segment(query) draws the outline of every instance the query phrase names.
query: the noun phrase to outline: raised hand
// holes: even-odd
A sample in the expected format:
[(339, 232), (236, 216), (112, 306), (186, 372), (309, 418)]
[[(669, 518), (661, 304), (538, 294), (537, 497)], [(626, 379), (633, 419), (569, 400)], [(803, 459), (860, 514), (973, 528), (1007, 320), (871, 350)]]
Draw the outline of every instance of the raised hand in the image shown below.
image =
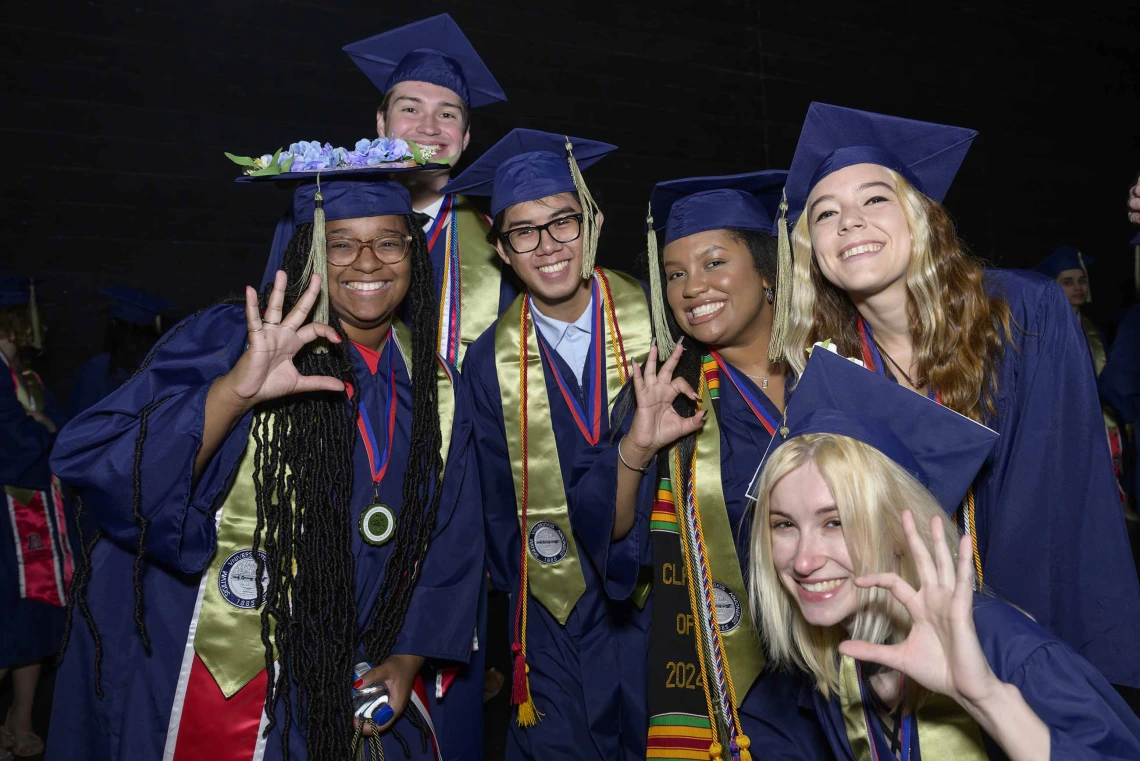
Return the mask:
[(246, 311), (248, 346), (233, 368), (225, 377), (227, 388), (248, 408), (267, 400), (310, 391), (343, 391), (345, 385), (338, 379), (326, 376), (306, 376), (299, 373), (293, 363), (293, 357), (307, 344), (321, 337), (337, 344), (341, 340), (334, 329), (324, 324), (304, 323), (319, 294), (321, 282), (319, 275), (313, 275), (307, 289), (287, 316), (282, 320), (282, 312), (288, 276), (282, 271), (277, 271), (273, 287), (263, 319), (259, 313), (257, 295), (253, 288), (246, 287)]
[(880, 587), (888, 590), (905, 607), (913, 622), (909, 635), (901, 644), (878, 645), (852, 639), (838, 646), (841, 653), (860, 660), (878, 663), (903, 673), (931, 691), (947, 695), (963, 704), (978, 704), (993, 695), (1002, 685), (990, 667), (981, 648), (973, 620), (972, 550), (969, 536), (961, 537), (956, 571), (940, 518), (936, 516), (931, 519), (931, 533), (935, 550), (934, 559), (915, 530), (913, 515), (908, 509), (903, 516), (903, 528), (919, 575), (920, 587), (917, 591), (895, 573), (879, 573), (857, 578), (854, 583), (861, 587)]
[(630, 430), (625, 438), (626, 457), (635, 456), (646, 461), (658, 451), (702, 427), (707, 411), (702, 409), (690, 418), (682, 417), (671, 406), (678, 395), (683, 394), (695, 401), (699, 399), (686, 379), (672, 377), (684, 347), (680, 340), (673, 352), (658, 369), (656, 344), (650, 348), (644, 372), (635, 364), (633, 370), (633, 383), (637, 406)]

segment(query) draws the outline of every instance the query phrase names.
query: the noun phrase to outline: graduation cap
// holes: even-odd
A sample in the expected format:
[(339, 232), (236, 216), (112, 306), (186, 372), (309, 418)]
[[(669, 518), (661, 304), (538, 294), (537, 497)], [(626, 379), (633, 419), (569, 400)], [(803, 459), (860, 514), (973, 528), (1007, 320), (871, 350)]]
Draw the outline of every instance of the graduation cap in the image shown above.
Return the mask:
[(152, 325), (161, 332), (161, 315), (171, 308), (171, 304), (165, 300), (142, 291), (119, 285), (111, 285), (100, 292), (113, 300), (107, 312), (112, 318), (136, 325)]
[(36, 304), (34, 280), (25, 276), (6, 276), (0, 278), (0, 308), (27, 305), (32, 332), (32, 347), (36, 349), (42, 349), (42, 325)]
[(400, 27), (347, 45), (343, 49), (376, 87), (384, 94), (401, 81), (423, 81), (453, 90), (471, 109), (506, 100), (505, 94), (458, 25), (445, 13)]
[(922, 395), (891, 381), (817, 345), (814, 349), (787, 405), (784, 421), (769, 453), (785, 442), (805, 434), (826, 433), (850, 437), (873, 447), (899, 465), (930, 490), (948, 514), (957, 509), (998, 439), (996, 432)]
[[(781, 170), (767, 170), (733, 175), (686, 178), (658, 183), (652, 191), (646, 223), (651, 297), (655, 335), (663, 357), (673, 352), (674, 343), (667, 327), (664, 287), (661, 281), (656, 231), (665, 230), (665, 245), (685, 237), (706, 231), (732, 228), (774, 233), (780, 199), (780, 192), (788, 173)], [(778, 293), (784, 285), (776, 283)]]
[[(1056, 279), (1062, 271), (1079, 269), (1088, 277), (1088, 265), (1092, 265), (1094, 258), (1084, 255), (1075, 247), (1063, 244), (1043, 260), (1035, 267), (1036, 271), (1052, 279)], [(1091, 289), (1086, 288), (1086, 303), (1091, 302)]]
[(537, 200), (562, 193), (577, 192), (583, 209), (583, 251), (582, 278), (592, 276), (599, 230), (597, 223), (598, 208), (581, 175), (581, 170), (589, 167), (617, 148), (611, 144), (528, 129), (516, 128), (489, 149), (468, 168), (444, 187), (442, 193), (461, 193), (491, 197), (490, 209), (493, 217), (513, 205)]

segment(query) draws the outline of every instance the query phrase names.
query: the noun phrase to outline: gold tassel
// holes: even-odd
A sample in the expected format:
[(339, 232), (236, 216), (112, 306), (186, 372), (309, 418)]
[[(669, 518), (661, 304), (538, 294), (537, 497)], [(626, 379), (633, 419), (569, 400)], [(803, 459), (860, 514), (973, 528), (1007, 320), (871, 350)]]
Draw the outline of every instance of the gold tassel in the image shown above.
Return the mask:
[(739, 755), (740, 761), (752, 761), (752, 757), (749, 750), (750, 744), (750, 739), (744, 734), (742, 733), (738, 735), (737, 742), (740, 753)]
[(28, 307), (32, 333), (32, 347), (38, 350), (42, 350), (43, 334), (43, 329), (36, 303), (34, 279), (29, 278), (29, 298)]
[[(321, 279), (320, 291), (311, 313), (313, 323), (329, 324), (329, 308), (327, 258), (327, 244), (325, 228), (325, 215), (323, 209), (323, 197), (320, 191), (320, 175), (317, 174), (317, 191), (314, 198), (315, 203), (311, 246), (305, 269), (300, 282), (292, 285), (301, 290), (307, 288), (312, 275), (317, 274)], [(327, 352), (327, 347), (319, 340), (313, 347), (315, 353), (322, 354)]]
[(530, 692), (529, 681), (529, 666), (525, 667), (526, 674), (525, 679), (526, 699), (518, 705), (516, 722), (519, 727), (524, 728), (528, 728), (536, 725), (543, 714), (539, 713), (536, 707)]
[(1092, 300), (1091, 295), (1091, 282), (1088, 275), (1088, 271), (1081, 253), (1078, 249), (1077, 253), (1079, 265), (1086, 277), (1086, 299), (1085, 303), (1091, 303)]
[(768, 352), (769, 362), (778, 362), (783, 360), (785, 339), (790, 320), (793, 261), (786, 214), (788, 207), (785, 189), (779, 208), (779, 217), (777, 221), (778, 246), (777, 279), (775, 286), (776, 297), (773, 306), (774, 313)]
[(652, 211), (651, 201), (647, 213), (647, 253), (650, 287), (651, 313), (659, 360), (671, 355), (676, 347), (668, 326), (664, 288), (661, 278), (659, 255)]
[(581, 278), (590, 280), (593, 276), (600, 230), (597, 217), (600, 210), (588, 189), (572, 151), (572, 145), (568, 136), (564, 136), (565, 140), (565, 148), (571, 176), (583, 210), (582, 230), (583, 246)]
[(723, 748), (721, 744), (715, 741), (710, 745), (709, 752), (710, 761), (723, 761)]

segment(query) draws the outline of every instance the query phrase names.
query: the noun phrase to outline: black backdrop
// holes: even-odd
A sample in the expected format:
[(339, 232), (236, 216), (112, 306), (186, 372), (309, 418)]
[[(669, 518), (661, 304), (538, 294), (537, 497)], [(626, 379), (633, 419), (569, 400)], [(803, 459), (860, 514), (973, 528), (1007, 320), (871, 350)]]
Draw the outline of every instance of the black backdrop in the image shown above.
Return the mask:
[(606, 265), (631, 269), (645, 247), (640, 230), (649, 189), (660, 179), (787, 166), (807, 104), (815, 100), (975, 128), (981, 132), (946, 202), (974, 251), (1003, 266), (1029, 266), (1061, 242), (1075, 243), (1098, 260), (1093, 270), (1094, 316), (1107, 321), (1133, 297), (1131, 235), (1124, 212), (1126, 192), (1140, 168), (1137, 91), (1140, 80), (1140, 11), (1127, 5), (972, 1), (952, 3), (779, 3), (744, 0), (524, 3), (513, 0), (402, 3), (341, 0), (6, 1), (0, 18), (4, 179), (0, 191), (0, 273), (35, 275), (50, 332), (44, 375), (63, 397), (79, 363), (102, 349), (101, 287), (113, 281), (163, 293), (183, 314), (257, 280), (284, 195), (278, 190), (231, 183), (235, 168), (221, 153), (260, 154), (303, 138), (345, 145), (373, 134), (378, 95), (339, 48), (347, 43), (437, 12), (450, 11), (494, 71), (510, 100), (475, 113), (469, 157), (477, 155), (515, 125), (564, 132), (615, 143), (622, 149), (589, 172), (589, 182), (607, 216), (601, 258)]

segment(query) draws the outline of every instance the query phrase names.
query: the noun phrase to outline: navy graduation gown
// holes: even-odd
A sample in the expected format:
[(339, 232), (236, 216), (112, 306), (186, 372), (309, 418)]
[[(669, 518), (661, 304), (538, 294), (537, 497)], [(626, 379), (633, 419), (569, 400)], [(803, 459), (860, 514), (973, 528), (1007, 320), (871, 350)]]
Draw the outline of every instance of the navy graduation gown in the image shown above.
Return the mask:
[(1072, 645), (1113, 683), (1140, 687), (1140, 660), (1136, 650), (1140, 637), (1140, 593), (1104, 431), (1103, 418), (1085, 338), (1068, 302), (1053, 281), (1035, 273), (1013, 270), (989, 270), (986, 277), (990, 290), (1004, 293), (1010, 306), (1015, 347), (1006, 346), (997, 375), (997, 418), (988, 424), (1001, 434), (994, 451), (974, 483), (979, 546), (986, 585), (998, 596), (1026, 610), (1042, 625)]
[[(1140, 758), (1140, 721), (1101, 674), (1070, 647), (1010, 605), (991, 597), (975, 595), (974, 618), (980, 642), (988, 662), (998, 678), (1017, 687), (1027, 703), (1050, 729), (1050, 758), (1060, 761), (1120, 761)], [(819, 692), (805, 685), (805, 697), (816, 705), (832, 748), (840, 761), (854, 761), (844, 726), (842, 710), (837, 696), (826, 702)], [(880, 758), (893, 758), (877, 717), (871, 727)], [(1006, 761), (1007, 757), (988, 735), (981, 733), (991, 761)], [(921, 761), (921, 734), (912, 741), (911, 761)]]
[[(1099, 378), (1100, 392), (1118, 413), (1123, 422), (1135, 424), (1140, 417), (1140, 304), (1130, 308), (1121, 322), (1112, 345), (1108, 352), (1107, 362)], [(1135, 475), (1138, 481), (1133, 488), (1133, 495), (1140, 495), (1140, 462), (1136, 462)], [(1140, 447), (1134, 447), (1139, 456)]]
[[(0, 622), (0, 668), (23, 665), (41, 660), (57, 653), (62, 638), (65, 610), (61, 607), (37, 600), (23, 598), (20, 594), (20, 572), (15, 548), (17, 539), (9, 515), (10, 507), (1, 488), (0, 497), (5, 499), (4, 512), (0, 520)], [(0, 361), (0, 487), (9, 486), (48, 492), (52, 487), (48, 456), (57, 435), (28, 415), (18, 400), (8, 364)], [(66, 417), (51, 393), (44, 387), (44, 412), (58, 428), (64, 425)], [(47, 510), (48, 520), (56, 518), (53, 510)]]
[[(745, 695), (739, 707), (743, 732), (749, 737), (754, 759), (827, 759), (831, 757), (813, 711), (796, 703), (803, 679), (799, 676), (765, 670)], [(749, 577), (748, 565), (752, 513), (746, 492), (772, 437), (750, 409), (745, 400), (724, 373), (720, 374), (718, 423), (720, 430), (722, 490), (744, 579)], [(616, 443), (629, 431), (633, 415), (632, 389), (627, 386), (615, 406), (615, 416), (625, 413), (612, 439), (580, 455), (571, 498), (572, 511), (586, 505), (605, 506), (612, 526), (619, 463)], [(655, 459), (650, 465), (648, 475), (642, 478), (633, 530), (622, 542), (636, 542), (641, 565), (652, 566), (649, 522), (657, 485)], [(614, 594), (631, 594), (638, 570), (622, 565), (623, 577), (614, 579), (607, 588)], [(776, 420), (783, 415), (742, 372), (736, 375)], [(639, 701), (645, 711), (647, 683), (642, 680)], [(654, 603), (652, 592), (646, 610)], [(647, 734), (648, 724), (642, 730), (643, 739)]]
[[(586, 589), (563, 627), (540, 603), (528, 596), (527, 656), (531, 694), (543, 718), (534, 726), (520, 729), (512, 717), (507, 744), (507, 759), (644, 759), (646, 718), (643, 694), (648, 617), (630, 601), (611, 599), (603, 588), (616, 565), (628, 565), (636, 575), (636, 544), (615, 544), (612, 557), (596, 551), (600, 546), (609, 550), (613, 519), (612, 501), (608, 508), (604, 502), (570, 505), (569, 518), (579, 552)], [(475, 410), (475, 438), (482, 490), (487, 541), (487, 560), (493, 586), (510, 593), (510, 616), (506, 630), (514, 632), (514, 613), (519, 592), (521, 539), (515, 488), (505, 435), (501, 393), (495, 363), (495, 323), (467, 350), (463, 375), (470, 384)], [(577, 452), (589, 446), (576, 424), (548, 364), (548, 357), (557, 364), (564, 382), (584, 407), (577, 375), (550, 346), (541, 359), (564, 486), (571, 483)], [(609, 438), (608, 426), (603, 422), (601, 438)], [(603, 384), (602, 405), (608, 402)]]
[[(94, 518), (107, 536), (94, 550), (88, 600), (102, 639), (104, 701), (95, 698), (93, 674), (94, 644), (87, 626), (78, 618), (58, 677), (48, 759), (101, 760), (162, 759), (172, 725), (203, 718), (180, 715), (175, 702), (201, 579), (216, 548), (215, 511), (228, 491), (247, 442), (251, 413), (231, 432), (196, 484), (192, 483), (193, 460), (200, 443), (206, 394), (213, 380), (230, 369), (245, 348), (244, 314), (240, 306), (214, 306), (184, 323), (155, 354), (147, 369), (62, 431), (52, 461), (61, 478), (79, 487)], [(470, 446), (471, 426), (466, 392), (457, 384), (455, 419), (435, 531), (394, 652), (464, 663), (470, 654), (478, 587), (482, 574), (482, 540), (467, 529), (478, 522), (477, 478)], [(137, 535), (131, 515), (134, 450), (138, 436), (138, 411), (155, 399), (167, 400), (152, 412), (142, 454), (142, 511), (150, 520), (143, 580), (145, 617), (152, 644), (149, 654), (142, 646), (134, 623), (131, 572)], [(379, 496), (399, 518), (411, 423), (411, 387), (407, 372), (397, 352), (397, 422), (391, 459)], [(351, 550), (355, 559), (355, 596), (360, 630), (371, 614), (393, 544), (375, 547), (363, 542), (353, 522)], [(362, 400), (374, 421), (382, 420), (387, 380), (385, 357), (373, 374), (358, 349), (351, 349)], [(368, 457), (357, 433), (354, 457), (354, 519), (373, 499)], [(291, 759), (305, 759), (303, 720), (297, 719), (290, 742)], [(280, 707), (277, 727), (264, 744), (265, 759), (280, 759)], [(405, 716), (396, 725), (418, 758), (421, 746)], [(383, 739), (387, 753), (403, 754), (390, 732)]]
[(91, 407), (117, 389), (129, 378), (130, 374), (122, 368), (118, 368), (112, 373), (110, 366), (110, 354), (104, 353), (91, 358), (80, 369), (68, 400), (68, 416), (73, 417)]

